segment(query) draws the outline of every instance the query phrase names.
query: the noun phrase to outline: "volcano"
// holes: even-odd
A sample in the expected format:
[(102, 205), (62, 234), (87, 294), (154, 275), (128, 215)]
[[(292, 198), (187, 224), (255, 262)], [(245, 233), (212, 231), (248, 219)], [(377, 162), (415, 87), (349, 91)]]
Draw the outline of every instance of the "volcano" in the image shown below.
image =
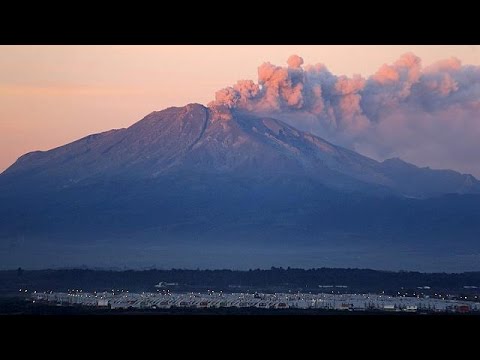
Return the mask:
[(153, 112), (130, 127), (96, 134), (48, 151), (36, 151), (24, 155), (0, 175), (0, 259), (4, 267), (50, 267), (72, 265), (104, 266), (211, 267), (242, 268), (281, 265), (309, 267), (329, 266), (429, 270), (479, 270), (480, 182), (471, 175), (448, 170), (421, 168), (398, 159), (377, 161), (276, 120), (218, 106), (207, 108), (197, 103)]

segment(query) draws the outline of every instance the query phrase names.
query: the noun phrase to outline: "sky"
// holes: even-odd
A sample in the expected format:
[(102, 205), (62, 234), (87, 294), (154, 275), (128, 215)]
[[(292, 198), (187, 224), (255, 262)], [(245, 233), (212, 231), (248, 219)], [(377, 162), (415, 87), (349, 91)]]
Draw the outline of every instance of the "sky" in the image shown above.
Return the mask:
[(214, 100), (217, 91), (245, 79), (266, 81), (258, 76), (258, 67), (265, 62), (287, 67), (286, 61), (293, 53), (303, 58), (304, 65), (322, 63), (335, 76), (347, 75), (346, 87), (353, 85), (354, 73), (362, 77), (360, 89), (355, 89), (344, 98), (351, 103), (360, 97), (367, 98), (368, 79), (384, 79), (397, 70), (403, 54), (412, 53), (420, 59), (423, 67), (454, 56), (463, 66), (453, 76), (455, 84), (445, 87), (445, 70), (436, 70), (422, 76), (430, 82), (423, 82), (429, 86), (436, 81), (444, 87), (432, 91), (449, 91), (456, 86), (468, 98), (469, 112), (462, 111), (463, 102), (449, 93), (447, 103), (438, 97), (427, 103), (434, 108), (439, 103), (452, 105), (438, 111), (416, 112), (411, 107), (407, 121), (405, 108), (375, 120), (367, 114), (367, 104), (354, 115), (348, 126), (362, 127), (362, 132), (350, 130), (336, 134), (315, 126), (311, 131), (380, 160), (388, 157), (399, 156), (421, 166), (430, 165), (435, 168), (450, 168), (480, 176), (480, 166), (474, 154), (480, 154), (480, 145), (476, 145), (480, 127), (476, 102), (480, 81), (470, 81), (468, 65), (480, 66), (480, 46), (470, 46), (261, 46), (96, 46), (0, 46), (0, 171), (4, 170), (23, 154), (31, 151), (52, 149), (93, 133), (129, 126), (153, 111), (194, 102), (207, 104)]

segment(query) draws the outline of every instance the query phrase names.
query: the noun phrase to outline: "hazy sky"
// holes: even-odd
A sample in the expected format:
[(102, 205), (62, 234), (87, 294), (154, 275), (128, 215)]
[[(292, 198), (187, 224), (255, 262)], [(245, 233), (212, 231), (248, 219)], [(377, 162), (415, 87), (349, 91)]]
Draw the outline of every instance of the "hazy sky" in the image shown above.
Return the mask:
[(21, 155), (32, 150), (48, 150), (92, 133), (129, 126), (150, 112), (170, 106), (181, 106), (191, 102), (207, 104), (213, 99), (216, 91), (241, 79), (257, 80), (257, 67), (266, 61), (283, 66), (287, 58), (294, 53), (302, 56), (306, 64), (324, 63), (332, 73), (348, 75), (360, 74), (366, 77), (374, 73), (385, 63), (391, 64), (406, 52), (412, 52), (421, 58), (424, 65), (455, 56), (465, 65), (480, 65), (480, 46), (475, 46), (0, 46), (0, 172), (11, 164)]

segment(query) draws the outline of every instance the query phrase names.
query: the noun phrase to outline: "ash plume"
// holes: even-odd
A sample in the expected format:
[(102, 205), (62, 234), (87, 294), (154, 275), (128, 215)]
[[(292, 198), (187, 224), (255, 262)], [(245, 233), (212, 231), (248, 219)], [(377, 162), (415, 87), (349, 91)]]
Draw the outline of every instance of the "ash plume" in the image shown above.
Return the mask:
[(265, 116), (276, 117), (302, 130), (309, 131), (326, 139), (380, 160), (392, 157), (400, 157), (421, 166), (429, 165), (435, 168), (450, 168), (480, 176), (480, 164), (477, 160), (480, 152), (480, 66), (462, 65), (459, 59), (452, 57), (424, 67), (420, 58), (412, 53), (406, 53), (392, 64), (384, 64), (372, 75), (367, 78), (357, 75), (350, 76), (332, 74), (324, 64), (304, 65), (303, 59), (297, 55), (290, 56), (286, 66), (279, 66), (266, 62), (258, 67), (258, 81), (240, 80), (234, 85), (218, 91), (209, 106), (220, 106)]

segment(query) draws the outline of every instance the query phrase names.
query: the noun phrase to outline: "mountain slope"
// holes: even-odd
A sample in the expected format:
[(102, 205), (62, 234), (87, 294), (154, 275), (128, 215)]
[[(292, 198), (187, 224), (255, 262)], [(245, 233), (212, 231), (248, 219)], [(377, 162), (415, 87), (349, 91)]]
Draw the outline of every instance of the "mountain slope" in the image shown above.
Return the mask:
[(349, 150), (333, 145), (318, 137), (299, 131), (284, 123), (274, 119), (253, 117), (242, 113), (231, 113), (223, 109), (209, 109), (197, 104), (190, 104), (183, 108), (172, 108), (152, 113), (127, 129), (115, 130), (89, 136), (67, 145), (45, 152), (35, 152), (24, 155), (0, 176), (0, 186), (12, 178), (15, 183), (35, 179), (37, 186), (53, 186), (70, 187), (80, 183), (86, 183), (109, 179), (150, 179), (181, 171), (217, 174), (231, 174), (235, 176), (266, 177), (285, 175), (306, 176), (325, 185), (343, 190), (358, 191), (370, 190), (379, 192), (403, 194), (410, 196), (429, 196), (447, 193), (459, 193), (480, 192), (480, 184), (472, 175), (464, 175), (451, 171), (438, 171), (418, 168), (409, 164), (392, 160), (380, 163)]
[(181, 108), (171, 108), (150, 114), (130, 127), (89, 136), (56, 149), (26, 154), (0, 175), (0, 263), (8, 267), (29, 266), (151, 264), (193, 267), (197, 266), (224, 267), (287, 265), (306, 266), (352, 266), (419, 269), (440, 266), (473, 270), (478, 268), (480, 213), (479, 182), (470, 175), (417, 167), (397, 159), (378, 162), (299, 130), (275, 119), (256, 117), (243, 113), (191, 104)]

